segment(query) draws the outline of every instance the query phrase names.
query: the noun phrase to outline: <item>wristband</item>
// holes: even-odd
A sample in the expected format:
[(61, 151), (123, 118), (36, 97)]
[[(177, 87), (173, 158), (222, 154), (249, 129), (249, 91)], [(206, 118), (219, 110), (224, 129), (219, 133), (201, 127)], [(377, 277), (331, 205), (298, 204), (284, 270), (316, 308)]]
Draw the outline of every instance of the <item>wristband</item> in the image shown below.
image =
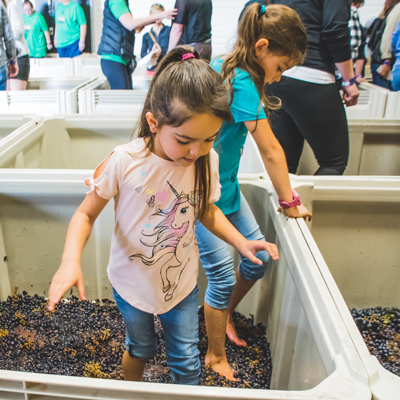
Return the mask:
[(298, 193), (293, 189), (292, 188), (292, 192), (293, 200), (289, 201), (278, 200), (280, 205), (283, 209), (287, 209), (293, 207), (295, 207), (301, 205), (301, 201), (300, 201)]
[(85, 42), (79, 41), (79, 43), (84, 44), (85, 44)]
[(391, 64), (390, 60), (386, 60), (382, 63), (385, 65), (390, 66)]
[(359, 76), (360, 75), (358, 75), (353, 78), (352, 78), (348, 81), (347, 82), (345, 81), (342, 82), (342, 86), (345, 87), (351, 86), (357, 83), (356, 82), (356, 81)]
[(12, 65), (16, 65), (17, 62), (12, 60), (13, 61), (9, 61), (9, 64)]

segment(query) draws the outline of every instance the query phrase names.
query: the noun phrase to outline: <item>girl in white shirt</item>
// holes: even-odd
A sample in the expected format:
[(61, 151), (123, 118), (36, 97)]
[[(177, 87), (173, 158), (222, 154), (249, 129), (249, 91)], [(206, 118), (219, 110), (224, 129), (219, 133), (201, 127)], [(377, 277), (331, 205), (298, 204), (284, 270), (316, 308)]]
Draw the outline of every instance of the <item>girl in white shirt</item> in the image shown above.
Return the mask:
[(155, 355), (158, 347), (154, 329), (153, 314), (158, 314), (163, 325), (167, 352), (172, 381), (181, 384), (198, 384), (200, 364), (198, 347), (197, 278), (199, 258), (194, 231), (196, 220), (200, 220), (205, 227), (257, 264), (262, 263), (253, 255), (260, 250), (267, 250), (274, 260), (278, 258), (278, 251), (275, 245), (262, 241), (247, 241), (228, 221), (219, 208), (213, 204), (219, 197), (218, 157), (212, 146), (223, 121), (230, 118), (227, 94), (221, 77), (204, 62), (192, 47), (182, 46), (171, 51), (162, 61), (151, 83), (138, 127), (140, 137), (127, 145), (116, 147), (97, 168), (92, 179), (87, 182), (91, 189), (73, 217), (68, 230), (61, 264), (53, 279), (49, 292), (49, 309), (53, 310), (65, 292), (72, 286), (77, 286), (81, 299), (85, 299), (80, 259), (95, 220), (110, 199), (115, 201), (115, 225), (108, 268), (108, 275), (113, 287), (113, 293), (124, 319), (126, 330), (126, 350), (121, 361), (126, 380), (141, 380), (146, 361)]

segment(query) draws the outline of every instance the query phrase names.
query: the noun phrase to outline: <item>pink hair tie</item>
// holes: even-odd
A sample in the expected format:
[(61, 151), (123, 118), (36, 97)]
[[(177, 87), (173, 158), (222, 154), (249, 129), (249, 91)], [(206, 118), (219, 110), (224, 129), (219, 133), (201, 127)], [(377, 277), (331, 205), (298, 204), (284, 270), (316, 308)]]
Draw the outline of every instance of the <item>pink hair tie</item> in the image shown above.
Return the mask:
[(185, 59), (195, 58), (195, 55), (192, 53), (187, 53), (183, 55), (182, 56), (182, 61), (187, 60)]

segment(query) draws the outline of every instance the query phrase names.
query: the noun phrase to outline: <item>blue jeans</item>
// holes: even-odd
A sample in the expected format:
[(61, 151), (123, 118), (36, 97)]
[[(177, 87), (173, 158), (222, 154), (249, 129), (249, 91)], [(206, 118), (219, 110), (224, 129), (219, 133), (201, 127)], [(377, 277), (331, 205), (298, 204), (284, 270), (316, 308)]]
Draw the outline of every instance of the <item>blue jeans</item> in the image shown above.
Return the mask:
[[(235, 283), (234, 264), (228, 244), (218, 238), (209, 231), (200, 223), (196, 227), (196, 236), (202, 264), (208, 279), (208, 284), (205, 295), (205, 300), (207, 304), (217, 309), (224, 309), (228, 307)], [(251, 210), (244, 196), (241, 193), (241, 205), (239, 210), (226, 216), (227, 218), (243, 236), (250, 240), (265, 240)], [(248, 259), (242, 256), (239, 268), (240, 273), (243, 278), (247, 280), (255, 281), (261, 278), (265, 273), (270, 256), (266, 251), (262, 251), (255, 254), (260, 259), (264, 262), (261, 266), (253, 263)]]
[[(171, 374), (172, 382), (180, 384), (197, 385), (199, 381), (200, 371), (200, 363), (198, 346), (198, 286), (183, 300), (177, 305), (169, 311), (159, 316), (164, 332), (166, 353)], [(114, 288), (113, 290), (113, 296), (122, 315), (124, 320), (126, 331), (126, 349), (131, 357), (135, 357), (147, 359), (154, 357), (157, 350), (157, 335), (155, 331), (153, 315), (142, 311), (132, 306), (120, 297)]]
[(6, 90), (7, 84), (8, 71), (8, 67), (7, 64), (1, 67), (0, 68), (0, 90)]
[(127, 90), (132, 89), (132, 74), (129, 70), (129, 65), (125, 65), (119, 62), (103, 59), (101, 59), (101, 68), (103, 73), (106, 77), (110, 85), (111, 90)]
[(57, 50), (58, 53), (60, 58), (72, 58), (81, 55), (82, 53), (79, 49), (79, 38), (78, 40), (71, 44), (67, 46), (62, 47), (58, 47)]
[(371, 71), (373, 78), (373, 84), (380, 86), (387, 89), (391, 89), (391, 84), (390, 80), (384, 79), (377, 71), (377, 70), (381, 64), (377, 63), (371, 63)]
[(400, 65), (395, 65), (392, 72), (392, 87), (394, 91), (400, 91)]

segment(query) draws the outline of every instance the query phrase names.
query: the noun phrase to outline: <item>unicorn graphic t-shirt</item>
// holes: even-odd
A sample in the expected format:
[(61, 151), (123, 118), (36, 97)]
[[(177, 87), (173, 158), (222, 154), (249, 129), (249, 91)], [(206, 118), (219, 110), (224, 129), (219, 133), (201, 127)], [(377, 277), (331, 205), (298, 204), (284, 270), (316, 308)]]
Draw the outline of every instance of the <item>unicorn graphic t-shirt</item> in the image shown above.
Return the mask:
[[(98, 195), (107, 200), (114, 198), (115, 204), (115, 227), (111, 243), (110, 257), (107, 272), (111, 283), (120, 296), (131, 305), (145, 312), (159, 314), (167, 312), (189, 295), (196, 285), (197, 281), (199, 258), (198, 250), (195, 240), (195, 226), (197, 219), (199, 193), (194, 191), (194, 166), (180, 167), (173, 162), (165, 160), (152, 153), (147, 155), (144, 139), (139, 138), (126, 145), (116, 147), (108, 157), (108, 162), (103, 171), (98, 177), (97, 168), (90, 182), (91, 190), (95, 190)], [(220, 193), (218, 170), (218, 154), (211, 149), (211, 188), (209, 202), (214, 203), (219, 199)]]

